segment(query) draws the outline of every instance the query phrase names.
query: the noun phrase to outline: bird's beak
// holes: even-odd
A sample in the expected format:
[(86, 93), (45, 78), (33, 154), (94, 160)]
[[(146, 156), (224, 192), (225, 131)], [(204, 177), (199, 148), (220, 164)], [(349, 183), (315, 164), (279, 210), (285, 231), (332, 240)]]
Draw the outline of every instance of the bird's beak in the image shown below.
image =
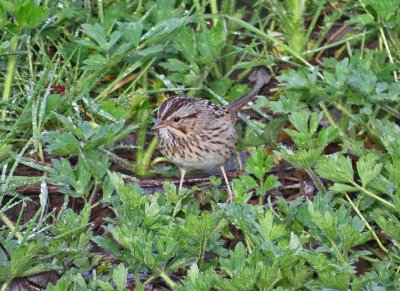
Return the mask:
[(156, 119), (152, 128), (151, 129), (151, 130), (155, 130), (166, 126), (163, 122), (164, 121), (160, 118)]

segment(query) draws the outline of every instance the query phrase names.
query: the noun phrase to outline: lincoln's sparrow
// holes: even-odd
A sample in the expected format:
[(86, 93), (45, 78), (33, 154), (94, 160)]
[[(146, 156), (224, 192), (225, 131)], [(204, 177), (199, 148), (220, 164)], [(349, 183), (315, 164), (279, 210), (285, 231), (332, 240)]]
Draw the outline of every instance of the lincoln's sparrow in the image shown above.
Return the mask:
[(152, 129), (158, 129), (159, 142), (158, 147), (163, 155), (180, 169), (181, 175), (179, 190), (182, 188), (184, 177), (187, 171), (195, 169), (207, 169), (216, 167), (220, 167), (227, 185), (228, 197), (227, 202), (233, 202), (233, 195), (224, 168), (224, 164), (232, 155), (235, 151), (237, 139), (238, 139), (234, 125), (236, 120), (236, 112), (253, 98), (265, 84), (269, 82), (270, 77), (266, 71), (262, 69), (256, 69), (250, 77), (256, 82), (251, 93), (244, 96), (227, 106), (216, 105), (205, 99), (178, 96), (169, 98), (162, 104), (158, 110), (157, 119)]

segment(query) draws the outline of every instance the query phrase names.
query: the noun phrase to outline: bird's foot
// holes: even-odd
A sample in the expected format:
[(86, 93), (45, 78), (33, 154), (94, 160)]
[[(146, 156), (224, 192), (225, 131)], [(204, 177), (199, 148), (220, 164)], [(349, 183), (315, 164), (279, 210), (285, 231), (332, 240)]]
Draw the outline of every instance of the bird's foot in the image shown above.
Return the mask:
[(226, 202), (226, 203), (231, 204), (229, 203), (233, 203), (234, 199), (232, 191), (228, 183), (227, 193), (228, 191), (228, 198)]

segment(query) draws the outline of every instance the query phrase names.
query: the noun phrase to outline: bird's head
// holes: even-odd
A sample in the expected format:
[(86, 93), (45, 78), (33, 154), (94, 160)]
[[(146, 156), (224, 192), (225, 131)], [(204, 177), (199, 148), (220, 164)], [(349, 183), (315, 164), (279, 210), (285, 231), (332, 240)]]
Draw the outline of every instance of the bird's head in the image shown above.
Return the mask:
[(162, 104), (158, 110), (157, 114), (157, 118), (151, 130), (158, 130), (159, 134), (165, 133), (174, 135), (176, 137), (185, 137), (188, 133), (195, 132), (196, 126), (198, 123), (199, 111), (196, 105), (196, 99), (188, 97), (176, 96), (178, 97), (172, 97), (168, 99)]

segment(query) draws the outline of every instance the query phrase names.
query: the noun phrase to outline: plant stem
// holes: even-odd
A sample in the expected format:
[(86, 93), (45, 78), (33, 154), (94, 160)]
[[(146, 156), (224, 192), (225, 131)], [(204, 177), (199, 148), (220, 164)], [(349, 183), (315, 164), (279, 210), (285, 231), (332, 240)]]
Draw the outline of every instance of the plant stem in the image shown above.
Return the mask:
[(155, 166), (157, 163), (164, 162), (169, 162), (167, 161), (169, 160), (164, 157), (160, 157), (162, 156), (158, 157), (152, 160), (154, 161), (151, 162), (151, 166)]
[[(199, 15), (203, 15), (204, 14), (202, 8), (201, 4), (199, 0), (194, 0), (193, 3), (194, 1), (195, 8), (197, 12)], [(203, 29), (207, 29), (207, 25), (206, 24), (203, 20), (200, 25), (200, 26), (198, 26), (198, 31), (201, 25), (202, 30)]]
[(98, 11), (99, 19), (101, 24), (104, 23), (104, 15), (103, 4), (103, 0), (97, 0)]
[[(92, 205), (93, 200), (97, 192), (98, 184), (98, 182), (96, 178), (95, 183), (93, 189), (89, 197), (89, 202), (88, 200), (89, 205)], [(90, 207), (93, 208), (93, 206)]]
[[(218, 5), (216, 0), (210, 0), (211, 12), (211, 13), (216, 15), (217, 13), (218, 15)], [(213, 21), (214, 21), (214, 25), (216, 25), (218, 21), (218, 18), (214, 18)]]
[(201, 242), (199, 253), (198, 262), (199, 260), (199, 265), (200, 267), (203, 262), (204, 258), (205, 248), (207, 240), (207, 239), (208, 238), (204, 237)]
[(320, 193), (325, 193), (327, 191), (321, 180), (320, 180), (318, 176), (312, 169), (308, 168), (309, 169), (305, 169), (305, 170), (309, 176), (312, 180), (314, 184)]
[[(334, 128), (336, 128), (340, 129), (338, 125), (335, 122), (329, 112), (324, 102), (322, 100), (319, 104), (319, 105), (323, 111), (326, 117), (330, 123)], [(340, 133), (342, 134), (341, 130)]]
[(172, 279), (163, 272), (164, 271), (159, 270), (159, 272), (158, 272), (160, 276), (161, 277), (162, 277), (167, 284), (172, 288), (174, 288), (175, 284)]
[(338, 255), (341, 260), (341, 261), (346, 262), (346, 261), (342, 255), (337, 245), (334, 241), (329, 239), (329, 241), (334, 248)]
[(144, 282), (143, 283), (143, 287), (144, 287), (150, 283), (150, 282), (156, 278), (156, 277), (157, 276), (153, 275), (151, 276)]
[(22, 239), (22, 235), (17, 231), (16, 232), (15, 230), (15, 226), (14, 225), (2, 211), (0, 211), (0, 219), (3, 221), (5, 225), (7, 225), (9, 229), (13, 232), (15, 231), (15, 234), (15, 235), (19, 240)]
[[(6, 76), (4, 84), (3, 95), (2, 99), (5, 101), (9, 99), (11, 92), (11, 88), (15, 67), (15, 62), (16, 56), (17, 55), (13, 54), (17, 49), (18, 42), (17, 41), (17, 36), (14, 36), (11, 40), (11, 50), (7, 70)], [(6, 111), (4, 111), (2, 115), (3, 119), (4, 121), (6, 116)]]
[(135, 170), (135, 166), (131, 163), (126, 160), (119, 157), (113, 153), (104, 149), (100, 149), (102, 152), (107, 154), (112, 162), (116, 163), (123, 168), (130, 171), (134, 172)]
[(312, 49), (305, 51), (302, 54), (303, 56), (316, 53), (320, 51), (326, 50), (346, 43), (352, 41), (357, 40), (360, 38), (365, 38), (365, 36), (370, 34), (376, 31), (375, 29), (372, 29), (368, 31), (364, 31), (361, 33), (359, 33), (332, 43)]
[(350, 198), (347, 193), (343, 192), (343, 193), (350, 204), (359, 217), (365, 224), (367, 228), (371, 231), (374, 238), (381, 249), (386, 253), (388, 253), (388, 249), (385, 247), (384, 246), (375, 232), (356, 205), (353, 202)]
[(361, 191), (368, 196), (369, 196), (379, 201), (389, 207), (395, 210), (397, 210), (396, 206), (393, 204), (380, 197), (364, 188), (360, 186), (356, 183), (353, 181), (349, 181), (350, 183)]
[[(304, 44), (308, 43), (310, 39), (311, 34), (320, 16), (324, 5), (324, 1), (321, 1), (315, 12), (312, 20), (307, 30), (306, 34), (304, 38), (305, 43)], [(304, 53), (303, 54), (304, 56)]]
[[(279, 46), (285, 50), (294, 57), (304, 64), (313, 72), (315, 67), (311, 64), (305, 59), (297, 52), (285, 44), (280, 40), (277, 38), (267, 34), (250, 24), (242, 20), (235, 17), (227, 16), (226, 17), (227, 19), (240, 25), (246, 29), (272, 42), (275, 46)], [(319, 72), (318, 75), (321, 79), (324, 79), (323, 75)]]
[(2, 286), (1, 291), (5, 291), (8, 285), (8, 282), (5, 282)]
[(371, 263), (374, 263), (378, 261), (377, 259), (366, 256), (360, 256), (361, 259), (362, 257), (362, 259), (367, 261)]
[(248, 235), (245, 234), (245, 242), (249, 255), (251, 255), (252, 251), (251, 241), (250, 240), (248, 236)]
[(151, 158), (156, 148), (158, 139), (156, 135), (152, 140), (145, 153), (143, 157), (141, 165), (145, 166), (146, 172), (149, 167)]
[[(387, 41), (385, 34), (381, 25), (379, 25), (379, 31), (382, 37), (383, 43), (387, 52), (389, 59), (389, 60), (393, 65), (394, 63), (394, 61), (388, 44)], [(396, 70), (393, 70), (393, 76), (396, 83), (398, 80), (398, 78)]]

